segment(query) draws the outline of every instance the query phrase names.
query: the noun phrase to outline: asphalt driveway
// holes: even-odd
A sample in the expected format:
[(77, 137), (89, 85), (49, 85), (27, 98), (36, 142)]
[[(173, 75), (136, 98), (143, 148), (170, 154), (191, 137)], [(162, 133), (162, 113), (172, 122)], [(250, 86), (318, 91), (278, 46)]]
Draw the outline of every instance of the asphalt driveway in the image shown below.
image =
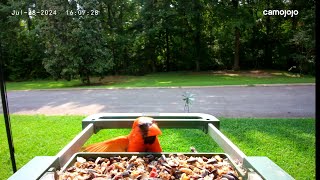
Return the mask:
[(95, 113), (116, 113), (125, 112), (127, 113), (138, 112), (142, 113), (147, 112), (184, 112), (184, 103), (182, 94), (187, 91), (195, 94), (195, 100), (190, 108), (190, 112), (205, 113), (211, 114), (218, 117), (309, 117), (315, 117), (315, 86), (311, 85), (301, 86), (289, 85), (287, 86), (277, 86), (235, 87), (210, 87), (188, 88), (152, 88), (130, 89), (106, 89), (48, 90), (16, 91), (12, 91), (8, 92), (8, 96), (10, 113), (19, 114), (36, 114), (59, 115), (75, 114), (82, 115), (87, 115)]

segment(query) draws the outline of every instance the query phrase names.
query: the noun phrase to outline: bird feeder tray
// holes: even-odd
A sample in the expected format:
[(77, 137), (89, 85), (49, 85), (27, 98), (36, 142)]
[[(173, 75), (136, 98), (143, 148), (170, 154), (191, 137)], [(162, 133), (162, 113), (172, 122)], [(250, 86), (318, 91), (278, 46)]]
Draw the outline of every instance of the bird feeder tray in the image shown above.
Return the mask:
[[(209, 162), (211, 158), (218, 156), (221, 162), (220, 161), (219, 165), (222, 172), (223, 167), (228, 168), (228, 172), (237, 177), (241, 177), (243, 180), (243, 176), (233, 161), (231, 161), (229, 156), (224, 153), (172, 153), (174, 152), (168, 153), (152, 153), (148, 152), (132, 153), (122, 152), (124, 153), (106, 153), (102, 152), (98, 153), (86, 152), (81, 152), (73, 155), (68, 162), (63, 166), (59, 172), (61, 174), (71, 171), (75, 170), (75, 164), (79, 164), (78, 157), (82, 160), (86, 160), (86, 162), (80, 164), (81, 167), (86, 164), (90, 166), (99, 164), (101, 166), (101, 162), (99, 163), (98, 158), (106, 158), (111, 161), (112, 158), (117, 159), (116, 165), (121, 161), (122, 163), (129, 164), (128, 162), (131, 158), (136, 157), (140, 157), (145, 159), (149, 156), (154, 157), (153, 161), (160, 162), (164, 157), (167, 159), (172, 159), (169, 157), (175, 157), (175, 159), (179, 159), (179, 155), (185, 157), (185, 160), (190, 159), (194, 159), (206, 157)], [(195, 167), (196, 163), (189, 162), (188, 165)], [(58, 179), (59, 174), (53, 173), (56, 179)], [(162, 165), (162, 168), (165, 168), (167, 166)], [(218, 161), (214, 164), (218, 166)], [(199, 168), (205, 168), (201, 167), (198, 163)], [(122, 160), (122, 158), (126, 158), (126, 160)], [(88, 163), (89, 159), (92, 162)], [(167, 163), (166, 165), (171, 168)], [(85, 168), (78, 168), (81, 169), (87, 169)], [(135, 163), (131, 163), (132, 165)], [(217, 177), (217, 171), (216, 174)]]
[[(63, 171), (73, 163), (78, 156), (94, 158), (103, 155), (104, 157), (117, 156), (121, 154), (129, 156), (136, 155), (140, 156), (146, 153), (89, 153), (79, 152), (82, 147), (89, 138), (95, 133), (102, 129), (108, 129), (131, 128), (134, 119), (142, 116), (146, 116), (154, 118), (160, 128), (173, 128), (196, 129), (201, 129), (211, 137), (224, 151), (224, 153), (192, 153), (192, 155), (196, 157), (203, 156), (220, 155), (223, 157), (228, 159), (240, 177), (250, 180), (253, 179), (280, 179), (284, 180), (293, 178), (287, 173), (274, 163), (267, 157), (254, 156), (254, 157), (247, 156), (223, 134), (219, 131), (220, 122), (217, 118), (209, 114), (195, 113), (101, 113), (88, 116), (82, 122), (82, 131), (55, 156), (38, 156), (30, 161), (18, 171), (9, 178), (9, 180), (21, 180), (19, 179), (30, 180), (40, 179), (43, 180), (51, 180), (57, 178), (57, 170), (61, 170)], [(174, 153), (163, 152), (162, 154), (166, 155)], [(153, 153), (152, 154), (157, 155), (157, 153)]]

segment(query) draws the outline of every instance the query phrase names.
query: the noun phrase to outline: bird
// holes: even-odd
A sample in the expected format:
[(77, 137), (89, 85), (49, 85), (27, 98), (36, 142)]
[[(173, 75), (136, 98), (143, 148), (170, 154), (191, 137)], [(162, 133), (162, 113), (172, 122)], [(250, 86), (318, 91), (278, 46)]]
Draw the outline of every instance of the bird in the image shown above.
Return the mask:
[(153, 118), (144, 116), (142, 116), (134, 120), (130, 134), (123, 136), (116, 137), (105, 141), (92, 144), (84, 148), (84, 152), (163, 152), (157, 135), (161, 135), (162, 133), (160, 129)]

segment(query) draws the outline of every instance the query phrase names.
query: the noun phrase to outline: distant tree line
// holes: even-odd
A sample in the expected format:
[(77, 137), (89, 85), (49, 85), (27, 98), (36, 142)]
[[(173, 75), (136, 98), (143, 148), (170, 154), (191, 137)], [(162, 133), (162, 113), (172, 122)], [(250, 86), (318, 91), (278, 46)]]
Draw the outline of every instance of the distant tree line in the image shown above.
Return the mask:
[[(311, 0), (200, 0), (73, 0), (35, 0), (17, 1), (2, 0), (0, 4), (0, 40), (1, 60), (4, 62), (8, 80), (22, 80), (48, 77), (69, 79), (80, 78), (85, 83), (90, 83), (89, 76), (104, 76), (110, 74), (120, 74), (141, 75), (154, 72), (190, 70), (195, 71), (229, 69), (268, 69), (295, 70), (296, 72), (314, 74), (315, 68), (315, 1)], [(262, 11), (270, 9), (281, 10), (296, 10), (300, 13), (295, 16), (264, 16)], [(44, 15), (23, 13), (19, 15), (10, 15), (14, 10), (26, 12), (39, 12), (43, 10), (49, 10)]]

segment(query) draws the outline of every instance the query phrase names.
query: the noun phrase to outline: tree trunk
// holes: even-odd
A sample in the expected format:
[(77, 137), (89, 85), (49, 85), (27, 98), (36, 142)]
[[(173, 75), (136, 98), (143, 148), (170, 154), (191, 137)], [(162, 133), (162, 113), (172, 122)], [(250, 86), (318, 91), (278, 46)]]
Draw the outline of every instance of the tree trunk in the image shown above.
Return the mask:
[(166, 39), (166, 65), (167, 71), (170, 71), (170, 56), (169, 41), (169, 37), (167, 28), (165, 29)]
[[(266, 19), (266, 39), (265, 43), (264, 60), (264, 67), (267, 68), (272, 68), (272, 50), (270, 44), (270, 39), (272, 39), (272, 37), (270, 37), (270, 35), (271, 21), (270, 16), (267, 16)], [(268, 0), (267, 3), (268, 9), (270, 9), (270, 0)]]
[(86, 84), (89, 85), (90, 85), (91, 82), (90, 81), (89, 73), (87, 73), (86, 76)]
[(150, 69), (151, 67), (151, 72), (155, 73), (156, 71), (156, 66), (155, 49), (154, 44), (151, 40), (150, 38), (150, 42), (146, 43), (145, 44), (145, 53), (147, 60), (147, 62), (148, 66), (142, 67), (142, 68), (145, 74), (145, 72), (150, 72), (149, 68)]
[[(287, 64), (286, 62), (287, 68), (287, 69), (291, 69), (292, 67), (296, 65), (294, 60), (293, 57), (289, 57), (291, 58), (287, 58)], [(294, 17), (291, 17), (292, 22), (291, 23), (292, 31), (295, 32), (296, 30), (297, 24), (297, 20), (296, 16), (292, 16)], [(291, 9), (297, 9), (296, 5), (295, 4), (296, 1), (294, 0), (292, 0), (291, 3), (292, 4)], [(294, 48), (292, 48), (291, 52), (294, 51)]]
[(128, 50), (126, 46), (124, 49), (124, 70), (125, 68), (124, 72), (127, 73), (129, 72), (127, 71), (129, 66), (129, 63)]
[[(292, 21), (292, 30), (295, 31), (297, 26), (297, 18), (298, 17), (295, 16), (291, 17)], [(291, 0), (291, 9), (298, 10), (298, 9), (296, 5), (296, 0)]]
[[(240, 42), (240, 31), (239, 27), (236, 27), (235, 30), (235, 48), (234, 61), (233, 70), (238, 70), (240, 69), (239, 62)], [(232, 3), (235, 10), (235, 13), (237, 13), (238, 9), (238, 4), (239, 4), (238, 0), (232, 0)]]
[[(150, 72), (150, 67), (152, 72), (156, 72), (156, 54), (155, 50), (156, 50), (155, 38), (155, 34), (151, 34), (153, 35), (147, 33), (147, 41), (145, 45), (145, 53), (147, 60), (147, 66), (143, 67), (144, 71), (144, 73), (146, 72)], [(154, 24), (156, 24), (155, 19), (155, 5), (157, 4), (157, 0), (152, 0), (150, 1), (144, 1), (146, 10), (148, 11), (145, 12), (149, 13), (145, 15), (145, 23), (144, 28), (145, 32), (147, 32), (154, 28)]]
[(81, 73), (80, 71), (80, 76), (82, 83), (82, 84), (86, 85), (90, 85), (90, 79), (88, 70), (84, 67), (80, 69)]
[(200, 49), (201, 47), (200, 42), (201, 44), (200, 39), (200, 35), (198, 34), (200, 34), (198, 31), (195, 39), (196, 53), (195, 63), (196, 67), (196, 71), (200, 71), (200, 61), (201, 57), (199, 56), (201, 56)]
[(108, 17), (108, 23), (111, 30), (113, 27), (112, 23), (111, 10), (112, 9), (110, 4), (107, 5)]
[(196, 15), (195, 19), (196, 33), (195, 38), (196, 54), (195, 63), (196, 67), (196, 71), (200, 71), (201, 51), (201, 19), (202, 21), (201, 16), (200, 2), (198, 0), (194, 0), (194, 11), (197, 12)]
[(155, 48), (153, 44), (152, 42), (151, 50), (152, 48), (150, 56), (151, 57), (151, 61), (152, 71), (154, 74), (156, 71), (156, 59), (155, 55), (156, 57), (155, 52)]
[(111, 43), (111, 47), (113, 62), (114, 64), (113, 69), (113, 73), (116, 75), (118, 75), (118, 63), (116, 59), (115, 50), (113, 44), (114, 43)]
[(240, 30), (237, 26), (235, 29), (235, 48), (234, 63), (233, 70), (237, 70), (236, 71), (240, 69), (239, 63), (239, 59), (240, 43)]

